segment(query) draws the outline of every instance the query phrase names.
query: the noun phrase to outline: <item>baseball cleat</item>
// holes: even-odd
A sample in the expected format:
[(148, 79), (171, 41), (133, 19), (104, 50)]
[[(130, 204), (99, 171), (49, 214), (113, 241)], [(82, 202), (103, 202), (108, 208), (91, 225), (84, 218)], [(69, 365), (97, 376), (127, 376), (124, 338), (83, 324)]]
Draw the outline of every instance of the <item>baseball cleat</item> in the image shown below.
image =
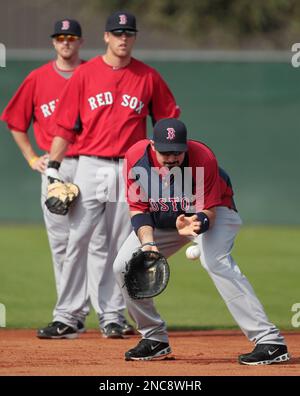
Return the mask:
[(275, 363), (279, 363), (289, 361), (290, 357), (288, 353), (286, 345), (274, 344), (258, 344), (251, 353), (245, 354), (239, 356), (238, 360), (240, 364), (251, 365), (267, 365)]
[(134, 327), (132, 325), (125, 321), (126, 322), (122, 323), (121, 328), (122, 326), (122, 334), (125, 335), (135, 335), (136, 333)]
[(51, 323), (46, 327), (38, 330), (37, 335), (38, 338), (43, 339), (73, 339), (78, 337), (77, 329), (75, 329), (61, 322), (56, 321)]
[(85, 333), (86, 331), (86, 327), (85, 329), (84, 323), (78, 320), (77, 325), (77, 333), (82, 334), (80, 333)]
[(165, 343), (148, 339), (142, 339), (137, 346), (130, 350), (125, 353), (125, 361), (136, 360), (149, 360), (158, 359), (164, 357), (172, 352), (170, 347), (168, 343)]
[(123, 335), (123, 330), (122, 326), (116, 323), (110, 323), (102, 329), (101, 330), (103, 337), (106, 338), (117, 339), (124, 338)]

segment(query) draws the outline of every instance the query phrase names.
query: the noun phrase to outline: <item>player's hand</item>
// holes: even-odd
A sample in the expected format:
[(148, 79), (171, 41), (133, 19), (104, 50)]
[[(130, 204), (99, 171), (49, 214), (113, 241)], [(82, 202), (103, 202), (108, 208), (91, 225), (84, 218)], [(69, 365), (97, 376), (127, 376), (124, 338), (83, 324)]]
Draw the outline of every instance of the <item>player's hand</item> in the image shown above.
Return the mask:
[(197, 215), (194, 215), (190, 217), (186, 217), (183, 213), (182, 215), (178, 216), (176, 222), (176, 226), (179, 234), (183, 236), (192, 236), (197, 237), (200, 230), (201, 223), (198, 219)]
[(41, 173), (44, 173), (47, 167), (48, 157), (49, 159), (49, 154), (46, 154), (42, 156), (37, 158), (31, 165), (31, 167), (32, 169), (37, 171)]

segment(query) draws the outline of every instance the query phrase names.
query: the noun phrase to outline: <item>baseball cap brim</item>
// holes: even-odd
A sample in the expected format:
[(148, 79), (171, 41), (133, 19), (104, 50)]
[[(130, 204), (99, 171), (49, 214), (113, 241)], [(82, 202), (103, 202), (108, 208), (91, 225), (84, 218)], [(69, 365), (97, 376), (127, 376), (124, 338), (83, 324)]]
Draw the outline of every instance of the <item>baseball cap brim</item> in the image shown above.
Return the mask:
[(61, 31), (63, 32), (53, 34), (49, 37), (53, 38), (60, 35), (68, 35), (81, 37), (82, 36), (77, 33), (72, 32), (68, 32), (66, 33), (65, 31)]
[(159, 143), (155, 143), (154, 141), (154, 146), (157, 151), (162, 152), (167, 152), (178, 151), (185, 152), (189, 149), (188, 148), (187, 144), (181, 143), (171, 144)]
[(119, 30), (127, 30), (131, 31), (138, 32), (138, 30), (131, 27), (121, 26), (123, 27), (117, 27), (109, 30), (109, 32), (111, 32)]

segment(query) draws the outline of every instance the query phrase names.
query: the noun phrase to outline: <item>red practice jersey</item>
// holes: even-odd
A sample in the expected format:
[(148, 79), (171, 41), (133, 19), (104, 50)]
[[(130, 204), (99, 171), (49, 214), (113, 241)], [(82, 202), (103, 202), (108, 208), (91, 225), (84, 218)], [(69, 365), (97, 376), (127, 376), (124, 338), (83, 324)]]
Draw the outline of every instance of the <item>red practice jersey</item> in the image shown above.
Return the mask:
[(82, 125), (82, 133), (78, 136), (79, 153), (83, 155), (91, 155), (105, 157), (123, 157), (128, 149), (139, 140), (146, 138), (146, 121), (147, 115), (152, 116), (154, 122), (162, 118), (179, 117), (180, 111), (170, 90), (157, 71), (145, 64), (133, 58), (127, 67), (116, 69), (106, 64), (101, 56), (97, 56), (79, 68), (74, 74), (66, 86), (60, 98), (55, 117), (58, 128), (56, 134), (72, 142), (75, 136), (74, 128), (79, 118)]
[(225, 206), (236, 210), (233, 198), (233, 192), (229, 178), (225, 171), (219, 167), (213, 152), (203, 143), (196, 141), (188, 140), (188, 149), (182, 165), (176, 169), (180, 170), (180, 178), (170, 176), (170, 172), (161, 166), (157, 161), (155, 152), (151, 148), (149, 140), (144, 140), (134, 145), (126, 154), (124, 170), (127, 189), (126, 194), (128, 203), (131, 211), (151, 212), (156, 228), (173, 228), (179, 215), (183, 213), (197, 213), (216, 206)]
[[(34, 135), (39, 148), (46, 151), (50, 151), (56, 125), (53, 120), (53, 114), (57, 104), (59, 95), (60, 95), (68, 80), (60, 74), (56, 68), (54, 60), (31, 72), (25, 79), (2, 113), (1, 119), (7, 123), (9, 129), (25, 133), (27, 133), (32, 120), (33, 122)], [(67, 155), (77, 155), (77, 149), (75, 144), (70, 146)]]

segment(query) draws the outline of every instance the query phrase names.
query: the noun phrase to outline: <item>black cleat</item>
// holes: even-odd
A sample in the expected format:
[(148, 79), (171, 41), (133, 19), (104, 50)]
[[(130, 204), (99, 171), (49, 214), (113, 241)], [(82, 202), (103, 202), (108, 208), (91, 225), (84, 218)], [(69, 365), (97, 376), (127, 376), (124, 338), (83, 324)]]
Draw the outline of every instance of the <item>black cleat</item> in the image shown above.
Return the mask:
[(123, 322), (121, 326), (122, 328), (122, 334), (125, 335), (135, 335), (136, 333), (134, 327), (126, 321), (124, 323)]
[(165, 343), (148, 339), (142, 339), (137, 346), (130, 350), (125, 353), (125, 361), (134, 360), (150, 360), (160, 358), (165, 356), (171, 353), (171, 349), (168, 343)]
[(61, 322), (56, 321), (51, 323), (46, 327), (41, 329), (40, 328), (37, 332), (37, 337), (43, 339), (73, 339), (78, 337), (77, 330)]
[(239, 356), (238, 360), (240, 364), (251, 365), (266, 365), (274, 363), (279, 363), (288, 361), (290, 358), (287, 349), (286, 345), (276, 344), (257, 344), (253, 351), (250, 353)]
[(123, 338), (123, 330), (122, 326), (116, 323), (110, 323), (101, 330), (104, 338), (118, 339)]
[(77, 333), (82, 334), (80, 333), (85, 333), (86, 331), (86, 329), (84, 323), (78, 320), (77, 325)]

